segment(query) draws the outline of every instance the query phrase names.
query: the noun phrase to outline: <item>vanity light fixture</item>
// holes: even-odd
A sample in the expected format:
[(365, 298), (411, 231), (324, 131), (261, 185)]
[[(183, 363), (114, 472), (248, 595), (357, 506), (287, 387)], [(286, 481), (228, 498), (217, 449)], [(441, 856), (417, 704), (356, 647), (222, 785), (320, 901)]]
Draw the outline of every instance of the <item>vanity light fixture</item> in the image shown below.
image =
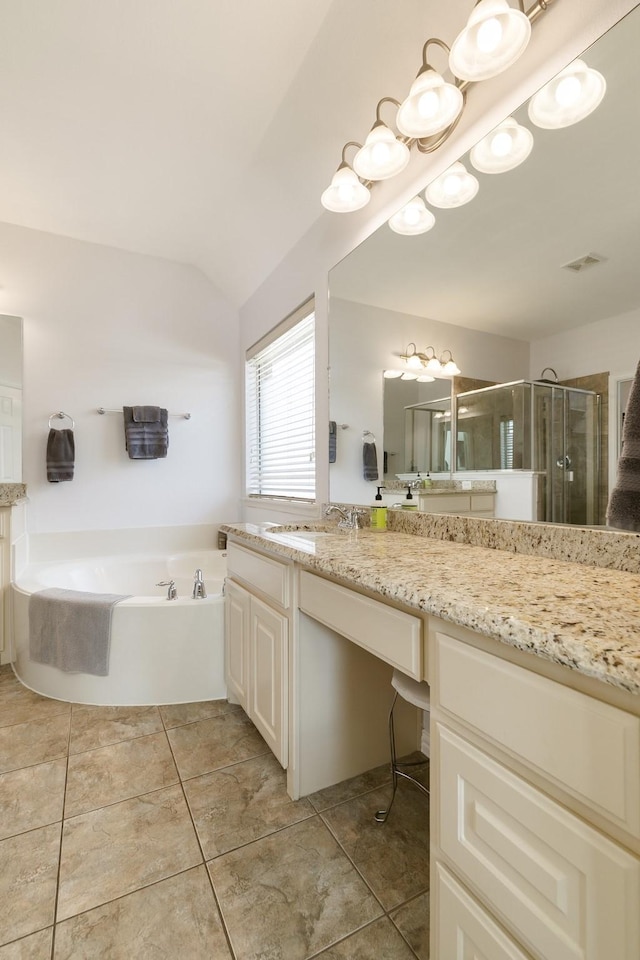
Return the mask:
[(529, 118), (536, 126), (547, 129), (559, 129), (576, 123), (588, 116), (601, 102), (606, 91), (606, 80), (597, 70), (588, 67), (584, 61), (577, 59), (566, 67), (530, 99), (528, 110)]
[(362, 147), (359, 143), (350, 140), (342, 149), (342, 161), (333, 177), (330, 185), (323, 193), (321, 199), (322, 205), (328, 210), (335, 212), (351, 212), (362, 208), (370, 201), (370, 192), (368, 188), (359, 178), (345, 159), (345, 152), (349, 146)]
[(425, 197), (431, 205), (441, 208), (451, 208), (458, 207), (468, 202), (476, 196), (479, 188), (479, 183), (476, 177), (469, 173), (460, 161), (456, 161), (447, 170), (428, 185), (425, 191)]
[[(451, 135), (462, 115), (469, 84), (498, 74), (511, 65), (524, 50), (529, 40), (532, 24), (554, 0), (536, 0), (528, 10), (524, 11), (524, 0), (517, 0), (518, 9), (511, 6), (509, 0), (478, 0), (465, 27), (450, 47), (442, 40), (435, 37), (427, 40), (422, 49), (422, 66), (403, 103), (391, 97), (381, 98), (376, 109), (376, 121), (364, 144), (349, 141), (342, 150), (342, 161), (328, 188), (322, 193), (321, 202), (326, 209), (335, 212), (351, 212), (365, 206), (369, 199), (369, 187), (374, 182), (392, 177), (407, 166), (413, 146), (423, 153), (433, 153)], [(453, 74), (453, 82), (446, 81), (427, 61), (427, 50), (430, 45), (440, 46), (449, 57), (449, 66)], [(397, 134), (380, 119), (380, 106), (390, 101), (398, 108), (396, 116)], [(359, 147), (351, 168), (345, 159), (345, 148), (352, 145)]]
[(376, 120), (363, 145), (354, 156), (353, 163), (353, 168), (358, 177), (364, 180), (377, 181), (387, 179), (401, 172), (408, 165), (410, 158), (410, 152), (405, 142), (397, 138), (389, 126), (381, 120), (380, 109), (383, 103), (390, 102), (399, 107), (398, 101), (385, 96), (376, 106)]
[(508, 117), (492, 131), (474, 146), (470, 153), (470, 160), (472, 164), (478, 171), (489, 174), (501, 173), (513, 169), (523, 162), (529, 155), (533, 146), (533, 136), (527, 128), (521, 125), (512, 117)]
[[(415, 343), (411, 342), (407, 346), (405, 352), (399, 356), (406, 366), (402, 374), (402, 379), (417, 379), (423, 382), (430, 382), (437, 376), (456, 376), (461, 372), (454, 360), (450, 350), (446, 350), (438, 357), (433, 346), (427, 347), (424, 352), (418, 352)], [(385, 376), (390, 376), (389, 372), (385, 371)]]
[(479, 0), (473, 10), (465, 27), (454, 41), (449, 57), (449, 66), (452, 73), (462, 80), (475, 82), (495, 77), (514, 63), (525, 50), (531, 35), (531, 23), (520, 2), (520, 9), (511, 8), (506, 0)]
[(395, 232), (404, 235), (416, 235), (424, 233), (431, 229), (435, 223), (435, 218), (433, 214), (426, 206), (421, 197), (416, 196), (388, 220), (389, 227)]

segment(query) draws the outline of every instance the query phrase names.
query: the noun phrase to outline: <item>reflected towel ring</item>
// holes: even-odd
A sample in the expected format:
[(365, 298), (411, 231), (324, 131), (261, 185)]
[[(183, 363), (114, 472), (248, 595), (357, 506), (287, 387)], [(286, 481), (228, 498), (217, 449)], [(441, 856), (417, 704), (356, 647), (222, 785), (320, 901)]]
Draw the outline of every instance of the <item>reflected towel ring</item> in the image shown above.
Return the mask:
[(68, 419), (71, 423), (71, 429), (75, 429), (75, 423), (74, 419), (63, 411), (53, 413), (49, 416), (48, 425), (51, 430), (52, 426), (52, 419)]
[(364, 430), (362, 435), (364, 440), (367, 442), (375, 443), (376, 441), (375, 435), (369, 430)]

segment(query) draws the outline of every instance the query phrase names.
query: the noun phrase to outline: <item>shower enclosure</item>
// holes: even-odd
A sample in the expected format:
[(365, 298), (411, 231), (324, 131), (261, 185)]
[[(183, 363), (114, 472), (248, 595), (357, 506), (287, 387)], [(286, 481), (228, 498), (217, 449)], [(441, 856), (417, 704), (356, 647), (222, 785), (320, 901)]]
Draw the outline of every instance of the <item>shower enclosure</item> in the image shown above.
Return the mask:
[(584, 525), (602, 523), (599, 492), (600, 470), (600, 398), (596, 392), (541, 381), (521, 380), (462, 393), (456, 397), (456, 470), (519, 470), (535, 472), (537, 481), (537, 520)]

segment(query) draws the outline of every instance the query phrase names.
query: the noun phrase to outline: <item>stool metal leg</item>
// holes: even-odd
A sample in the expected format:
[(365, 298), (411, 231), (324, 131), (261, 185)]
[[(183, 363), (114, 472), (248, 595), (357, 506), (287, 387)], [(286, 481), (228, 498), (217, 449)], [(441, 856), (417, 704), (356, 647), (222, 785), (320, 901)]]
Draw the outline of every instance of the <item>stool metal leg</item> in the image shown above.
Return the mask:
[(396, 691), (392, 703), (389, 716), (389, 729), (391, 764), (392, 784), (392, 795), (388, 806), (384, 809), (378, 810), (375, 815), (375, 820), (380, 823), (384, 823), (388, 817), (395, 799), (398, 783), (398, 778), (403, 778), (410, 781), (426, 795), (429, 796), (429, 789), (414, 777), (407, 773), (403, 772), (402, 767), (411, 766), (420, 766), (424, 761), (412, 761), (401, 763), (398, 762), (396, 752), (394, 720), (394, 709), (398, 696), (398, 692)]

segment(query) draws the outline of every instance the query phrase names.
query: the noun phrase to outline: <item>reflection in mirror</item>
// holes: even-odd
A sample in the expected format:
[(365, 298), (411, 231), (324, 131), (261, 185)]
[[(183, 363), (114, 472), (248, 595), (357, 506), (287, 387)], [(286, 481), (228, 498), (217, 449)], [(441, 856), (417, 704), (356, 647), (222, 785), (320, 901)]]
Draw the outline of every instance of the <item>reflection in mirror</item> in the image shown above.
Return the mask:
[(448, 477), (450, 470), (451, 387), (450, 380), (435, 380), (430, 383), (421, 383), (416, 380), (396, 379), (384, 379), (383, 420), (384, 458), (384, 482), (388, 483), (399, 475), (420, 473), (423, 477), (427, 474), (442, 474)]
[(22, 475), (22, 318), (0, 314), (0, 483), (21, 482)]
[[(640, 191), (634, 189), (640, 149), (640, 125), (632, 121), (640, 78), (640, 9), (635, 9), (582, 56), (607, 79), (607, 93), (596, 111), (580, 122), (560, 130), (533, 127), (525, 105), (514, 113), (515, 120), (532, 131), (534, 142), (530, 156), (516, 168), (501, 174), (476, 173), (480, 184), (477, 196), (461, 209), (435, 209), (436, 223), (427, 234), (403, 237), (384, 225), (330, 272), (329, 340), (331, 418), (351, 425), (342, 435), (336, 462), (330, 466), (330, 498), (367, 504), (375, 491), (361, 479), (359, 439), (364, 428), (378, 436), (378, 454), (401, 451), (397, 440), (384, 432), (381, 371), (397, 365), (407, 343), (451, 350), (464, 374), (494, 384), (541, 380), (544, 368), (553, 367), (561, 384), (595, 392), (600, 409), (600, 439), (583, 475), (565, 468), (560, 479), (547, 472), (562, 456), (525, 467), (462, 464), (442, 459), (439, 465), (454, 467), (453, 479), (497, 479), (496, 516), (517, 519), (547, 519), (541, 491), (562, 484), (571, 502), (578, 487), (594, 487), (593, 510), (578, 522), (603, 524), (608, 490), (617, 463), (618, 383), (632, 376), (640, 356), (640, 275), (635, 262), (640, 242)], [(560, 516), (553, 510), (553, 519), (576, 521), (573, 514)], [(564, 455), (577, 460), (576, 448)], [(596, 481), (590, 471), (599, 468)]]

